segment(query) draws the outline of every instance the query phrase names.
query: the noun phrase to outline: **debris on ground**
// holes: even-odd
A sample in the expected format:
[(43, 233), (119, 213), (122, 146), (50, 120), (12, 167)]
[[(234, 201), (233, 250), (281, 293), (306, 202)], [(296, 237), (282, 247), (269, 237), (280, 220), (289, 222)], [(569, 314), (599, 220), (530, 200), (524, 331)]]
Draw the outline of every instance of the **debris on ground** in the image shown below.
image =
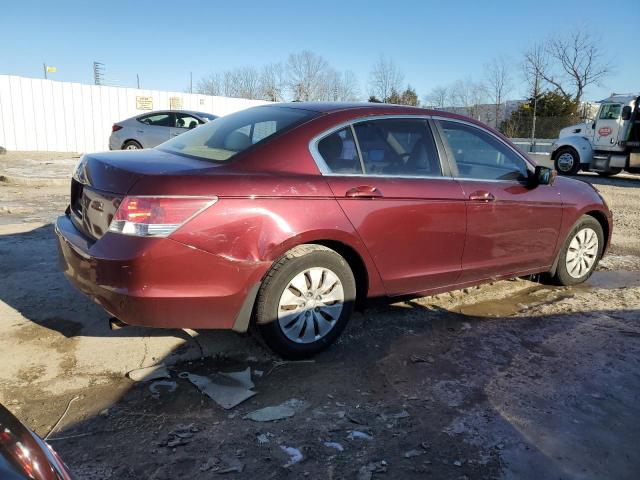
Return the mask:
[(290, 458), (288, 462), (283, 465), (284, 468), (287, 468), (303, 460), (303, 456), (300, 450), (294, 447), (280, 446), (280, 447)]
[(184, 426), (185, 425), (179, 425), (172, 431), (168, 435), (165, 441), (159, 443), (158, 446), (163, 446), (171, 448), (188, 444), (191, 440), (195, 433), (199, 431), (198, 427), (192, 424)]
[(372, 441), (373, 437), (370, 435), (364, 432), (355, 430), (353, 430), (348, 433), (347, 439), (352, 440), (359, 439), (363, 440)]
[(387, 469), (387, 462), (383, 460), (379, 462), (371, 463), (361, 467), (358, 472), (357, 480), (371, 480), (373, 476), (373, 473), (386, 473)]
[(149, 385), (149, 389), (153, 396), (158, 396), (160, 393), (160, 391), (165, 391), (168, 393), (174, 392), (177, 388), (177, 382), (170, 380), (157, 380)]
[(341, 452), (344, 451), (344, 447), (340, 444), (341, 443), (328, 441), (323, 443), (325, 447), (332, 448)]
[(134, 381), (147, 381), (164, 378), (170, 378), (170, 374), (167, 368), (164, 364), (159, 364), (153, 366), (135, 369), (128, 372), (127, 377)]
[(259, 444), (265, 444), (269, 443), (269, 434), (260, 434), (256, 437)]
[(254, 386), (251, 380), (251, 372), (249, 366), (245, 370), (234, 372), (221, 372), (213, 374), (212, 378), (186, 372), (182, 372), (178, 375), (180, 378), (187, 379), (199, 389), (200, 391), (208, 396), (224, 409), (231, 409), (258, 393), (251, 390)]
[(294, 398), (286, 401), (279, 405), (275, 406), (269, 406), (249, 413), (243, 417), (243, 418), (258, 422), (267, 422), (284, 419), (293, 416), (307, 406), (307, 402), (299, 400)]
[(214, 471), (219, 474), (224, 474), (238, 472), (236, 473), (241, 473), (244, 469), (244, 464), (239, 459), (231, 457), (223, 457), (222, 460), (225, 463), (218, 469)]
[(419, 450), (414, 449), (406, 452), (402, 455), (406, 458), (411, 458), (419, 456), (423, 454), (423, 452)]

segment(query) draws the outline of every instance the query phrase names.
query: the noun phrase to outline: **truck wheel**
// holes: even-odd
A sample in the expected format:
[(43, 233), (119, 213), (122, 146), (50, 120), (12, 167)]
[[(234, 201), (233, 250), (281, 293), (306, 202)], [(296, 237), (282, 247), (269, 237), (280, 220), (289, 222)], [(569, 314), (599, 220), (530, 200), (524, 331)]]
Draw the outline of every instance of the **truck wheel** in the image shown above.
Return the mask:
[(576, 175), (580, 169), (580, 160), (578, 152), (574, 149), (570, 147), (564, 147), (559, 149), (556, 155), (554, 164), (556, 169), (560, 175)]
[(587, 215), (583, 215), (574, 226), (569, 233), (560, 252), (556, 270), (553, 280), (558, 284), (566, 286), (582, 283), (589, 278), (595, 269), (602, 254), (605, 240), (601, 225), (596, 219)]
[(598, 174), (599, 175), (603, 177), (608, 177), (613, 176), (618, 174), (623, 170), (620, 168), (610, 168), (610, 170), (605, 172), (597, 172)]
[(266, 276), (260, 288), (255, 309), (256, 322), (259, 330), (268, 346), (283, 357), (297, 359), (311, 356), (325, 349), (339, 336), (351, 316), (354, 307), (356, 295), (356, 284), (351, 268), (344, 258), (335, 251), (321, 245), (305, 244), (292, 249), (276, 262)]

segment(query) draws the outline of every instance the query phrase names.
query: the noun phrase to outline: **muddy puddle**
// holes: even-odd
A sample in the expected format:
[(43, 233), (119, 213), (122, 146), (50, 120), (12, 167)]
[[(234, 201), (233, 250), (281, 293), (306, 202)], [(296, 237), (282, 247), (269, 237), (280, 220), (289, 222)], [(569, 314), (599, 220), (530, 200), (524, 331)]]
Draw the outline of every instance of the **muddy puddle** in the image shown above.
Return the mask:
[(557, 287), (546, 285), (534, 286), (523, 290), (513, 295), (504, 298), (484, 301), (457, 307), (454, 311), (465, 315), (477, 317), (496, 317), (513, 315), (530, 308), (546, 304), (554, 303), (573, 296), (574, 292), (592, 289), (615, 289), (640, 287), (640, 271), (596, 271), (585, 283), (571, 287)]

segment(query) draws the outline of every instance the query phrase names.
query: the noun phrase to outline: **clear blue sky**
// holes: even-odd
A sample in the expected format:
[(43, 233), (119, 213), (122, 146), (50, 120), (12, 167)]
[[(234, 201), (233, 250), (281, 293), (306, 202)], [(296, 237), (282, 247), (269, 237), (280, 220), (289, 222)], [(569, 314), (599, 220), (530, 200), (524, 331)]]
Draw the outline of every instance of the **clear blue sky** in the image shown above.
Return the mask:
[[(92, 83), (92, 61), (97, 60), (105, 63), (107, 80), (121, 85), (134, 86), (139, 73), (142, 87), (183, 91), (188, 85), (191, 70), (195, 81), (205, 74), (244, 65), (261, 65), (272, 61), (285, 60), (290, 52), (309, 49), (323, 56), (337, 69), (350, 69), (357, 74), (363, 95), (368, 93), (368, 76), (372, 65), (380, 54), (392, 57), (421, 97), (434, 87), (468, 77), (480, 79), (483, 65), (495, 56), (505, 55), (519, 62), (523, 50), (531, 43), (578, 24), (586, 25), (600, 36), (602, 49), (615, 65), (615, 71), (601, 87), (593, 86), (587, 90), (586, 99), (601, 99), (613, 91), (640, 91), (640, 68), (637, 31), (640, 20), (640, 0), (574, 1), (395, 1), (300, 0), (186, 1), (17, 1), (9, 0), (0, 7), (0, 30), (4, 39), (0, 54), (0, 73), (41, 77), (43, 61), (59, 70), (49, 78)], [(517, 68), (513, 98), (521, 97), (524, 88)]]

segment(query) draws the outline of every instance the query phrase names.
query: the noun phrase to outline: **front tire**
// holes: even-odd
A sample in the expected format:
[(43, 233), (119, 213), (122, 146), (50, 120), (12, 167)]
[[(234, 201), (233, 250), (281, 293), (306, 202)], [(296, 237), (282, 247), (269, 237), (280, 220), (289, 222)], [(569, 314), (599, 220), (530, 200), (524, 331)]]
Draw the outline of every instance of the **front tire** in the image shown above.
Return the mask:
[(353, 273), (345, 259), (335, 251), (321, 245), (305, 244), (292, 249), (276, 262), (266, 276), (259, 291), (255, 312), (258, 328), (268, 346), (277, 353), (286, 358), (297, 359), (309, 357), (323, 350), (336, 340), (346, 325), (353, 311), (356, 295), (356, 285)]
[(576, 175), (580, 169), (580, 158), (578, 152), (574, 148), (568, 147), (564, 147), (559, 149), (556, 155), (554, 163), (555, 168), (558, 173), (562, 175)]
[(595, 218), (585, 215), (574, 225), (566, 239), (559, 256), (556, 272), (553, 278), (557, 284), (567, 286), (585, 282), (592, 274), (601, 258), (604, 246), (604, 235), (602, 227)]

